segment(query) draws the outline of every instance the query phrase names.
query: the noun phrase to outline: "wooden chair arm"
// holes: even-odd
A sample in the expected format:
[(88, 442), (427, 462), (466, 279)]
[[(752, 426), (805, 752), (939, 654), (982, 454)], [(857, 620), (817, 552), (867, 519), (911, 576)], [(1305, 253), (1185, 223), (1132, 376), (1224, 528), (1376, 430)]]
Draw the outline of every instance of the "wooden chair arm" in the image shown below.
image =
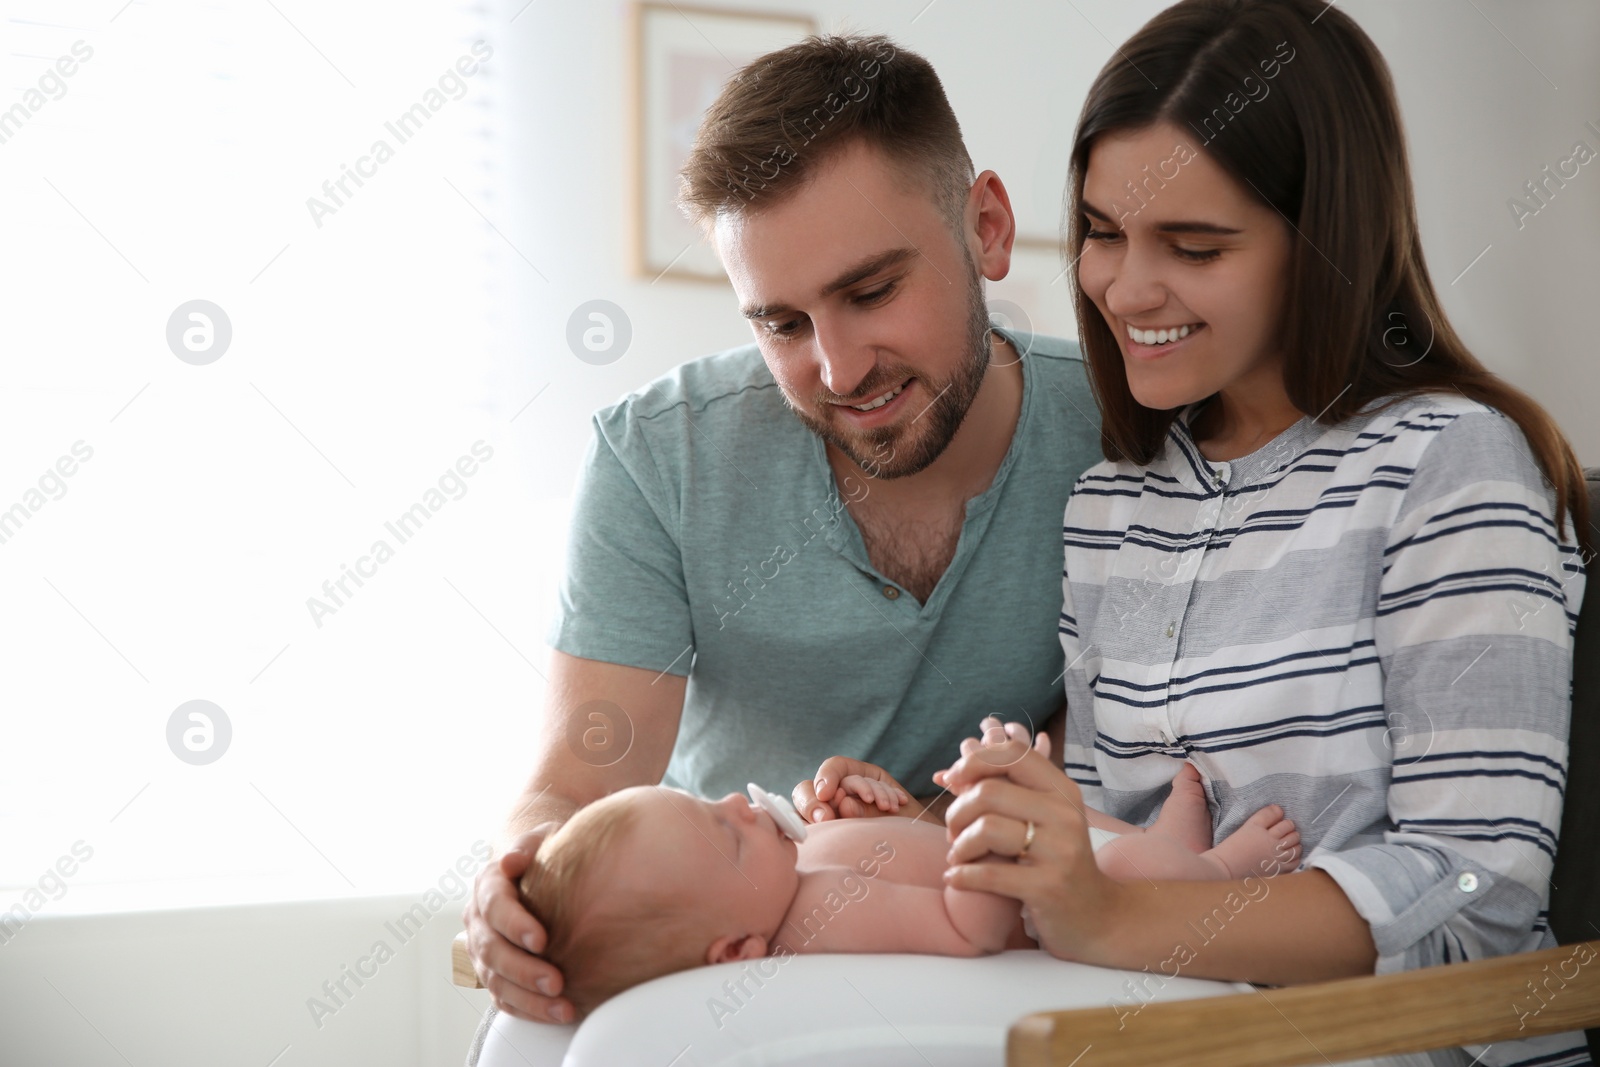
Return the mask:
[(483, 988), (478, 980), (470, 955), (466, 931), (462, 930), (454, 936), (451, 946), (451, 980), (454, 985), (466, 988)]
[(1378, 977), (1362, 977), (1216, 998), (1031, 1014), (1020, 1019), (1008, 1032), (1006, 1067), (1145, 1067), (1153, 1063), (1182, 1063), (1192, 1067), (1290, 1067), (1509, 1040), (1600, 1025), (1600, 940), (1493, 959), (1433, 967)]

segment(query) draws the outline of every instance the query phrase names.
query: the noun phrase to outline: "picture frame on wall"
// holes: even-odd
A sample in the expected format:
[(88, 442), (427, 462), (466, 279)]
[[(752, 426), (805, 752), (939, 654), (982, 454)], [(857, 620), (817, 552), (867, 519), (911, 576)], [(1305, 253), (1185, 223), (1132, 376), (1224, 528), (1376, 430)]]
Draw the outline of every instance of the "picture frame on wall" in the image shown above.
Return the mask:
[(708, 240), (678, 211), (678, 172), (688, 155), (703, 114), (735, 71), (757, 57), (796, 42), (818, 30), (810, 16), (640, 0), (632, 8), (634, 53), (632, 266), (636, 275), (654, 280), (665, 277), (726, 283), (726, 275)]

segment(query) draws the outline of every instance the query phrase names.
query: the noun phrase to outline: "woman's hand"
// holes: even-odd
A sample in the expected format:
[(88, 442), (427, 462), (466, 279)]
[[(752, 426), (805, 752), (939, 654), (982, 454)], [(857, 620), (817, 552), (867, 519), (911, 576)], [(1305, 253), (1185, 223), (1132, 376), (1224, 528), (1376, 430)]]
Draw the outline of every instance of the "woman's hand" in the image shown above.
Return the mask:
[(923, 812), (923, 806), (888, 772), (873, 764), (836, 755), (824, 761), (813, 779), (800, 782), (794, 788), (791, 799), (803, 820), (814, 823), (839, 818), (854, 818), (896, 814), (915, 817)]
[[(945, 814), (951, 844), (945, 881), (956, 888), (990, 892), (1020, 900), (1027, 909), (1041, 946), (1059, 958), (1097, 963), (1113, 935), (1123, 898), (1122, 887), (1099, 870), (1090, 843), (1079, 787), (1045, 756), (1049, 744), (1030, 749), (1023, 726), (999, 727), (997, 721), (981, 741), (970, 739), (962, 744), (962, 759), (934, 778), (958, 796)], [(979, 863), (988, 854), (1016, 859), (1015, 863)], [(1030, 822), (1033, 828), (1032, 843), (1026, 844)]]

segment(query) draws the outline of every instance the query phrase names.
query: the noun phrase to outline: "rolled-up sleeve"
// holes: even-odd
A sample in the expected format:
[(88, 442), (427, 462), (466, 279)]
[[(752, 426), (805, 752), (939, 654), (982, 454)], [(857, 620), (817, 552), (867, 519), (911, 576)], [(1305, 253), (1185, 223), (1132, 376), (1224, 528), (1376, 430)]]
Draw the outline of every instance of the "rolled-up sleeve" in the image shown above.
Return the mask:
[(1387, 800), (1392, 825), (1380, 842), (1313, 854), (1304, 864), (1334, 877), (1372, 931), (1380, 974), (1537, 948), (1548, 898), (1566, 781), (1573, 633), (1585, 578), (1568, 517), (1559, 537), (1554, 520), (1554, 499), (1517, 424), (1493, 411), (1463, 414), (1441, 430), (1416, 464), (1385, 549), (1374, 634), (1383, 673), (1383, 701), (1393, 753)]

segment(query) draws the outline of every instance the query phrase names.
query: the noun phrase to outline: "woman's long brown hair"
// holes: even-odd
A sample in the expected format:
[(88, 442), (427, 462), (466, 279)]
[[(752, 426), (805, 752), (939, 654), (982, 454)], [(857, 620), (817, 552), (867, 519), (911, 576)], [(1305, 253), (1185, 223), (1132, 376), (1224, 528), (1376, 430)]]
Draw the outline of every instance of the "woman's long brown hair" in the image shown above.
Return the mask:
[[(1400, 115), (1388, 67), (1370, 38), (1343, 12), (1319, 0), (1184, 0), (1151, 19), (1106, 63), (1090, 90), (1077, 126), (1063, 229), (1068, 262), (1077, 263), (1087, 227), (1081, 201), (1090, 152), (1100, 136), (1170, 122), (1188, 133), (1191, 148), (1203, 148), (1224, 170), (1280, 213), (1295, 229), (1280, 337), (1287, 394), (1296, 407), (1331, 426), (1381, 398), (1451, 391), (1501, 411), (1520, 427), (1555, 495), (1557, 536), (1569, 511), (1585, 560), (1594, 552), (1583, 471), (1569, 443), (1551, 418), (1532, 398), (1495, 376), (1470, 353), (1444, 314), (1423, 258)], [(1156, 455), (1178, 411), (1143, 408), (1130, 393), (1118, 342), (1072, 272), (1079, 334), (1101, 411), (1105, 457), (1146, 463)]]

